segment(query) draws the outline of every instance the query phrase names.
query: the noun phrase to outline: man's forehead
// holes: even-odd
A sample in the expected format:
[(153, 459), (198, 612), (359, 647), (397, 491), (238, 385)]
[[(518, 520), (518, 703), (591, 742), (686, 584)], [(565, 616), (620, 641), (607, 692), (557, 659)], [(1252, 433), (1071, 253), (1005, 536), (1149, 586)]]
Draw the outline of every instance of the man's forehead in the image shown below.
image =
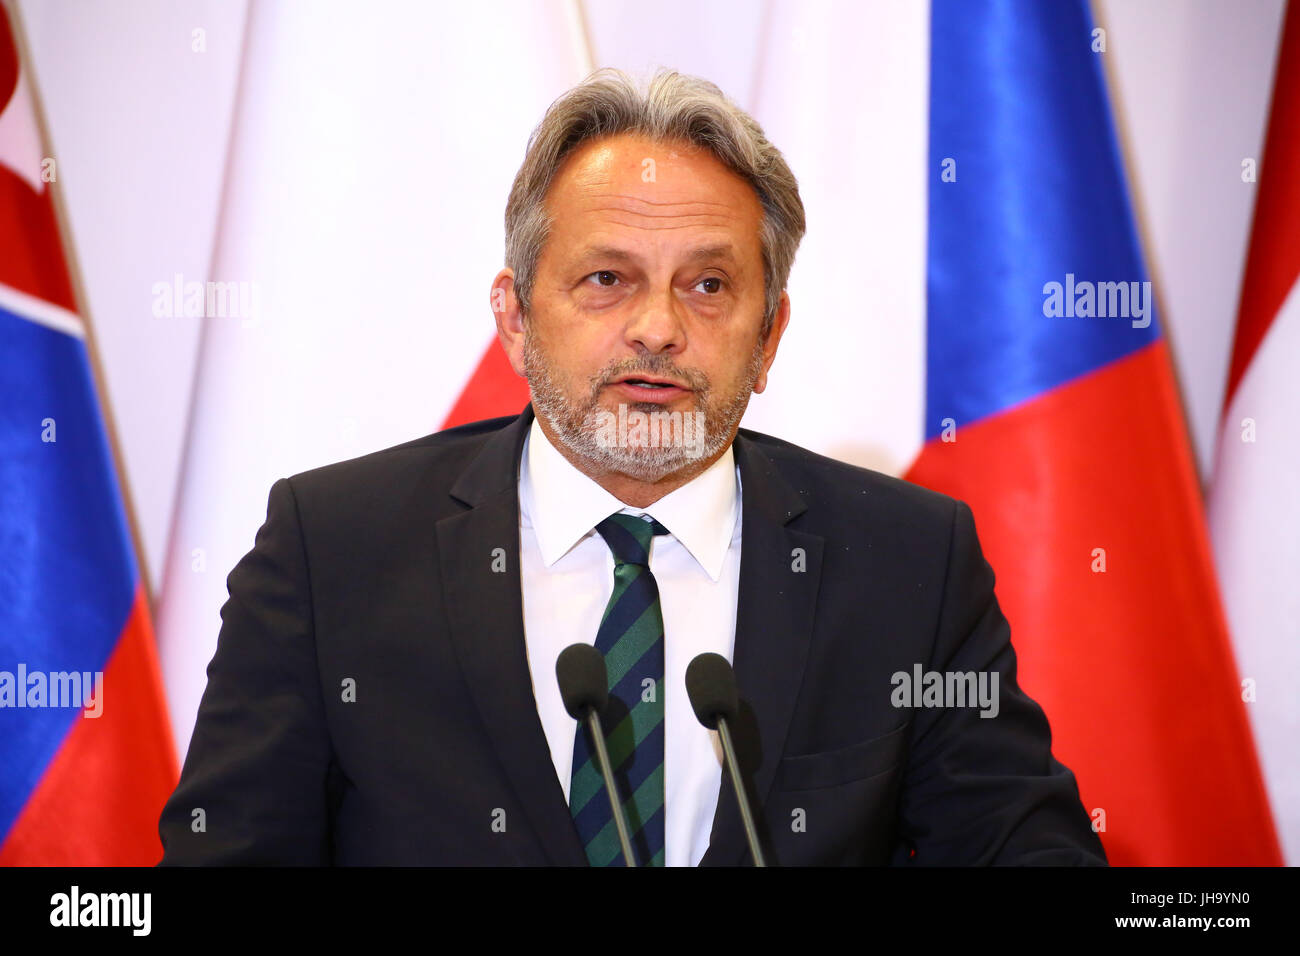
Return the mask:
[(747, 239), (736, 245), (737, 231), (757, 242), (757, 229), (762, 212), (758, 197), (750, 183), (730, 170), (707, 150), (688, 143), (657, 142), (636, 135), (622, 134), (582, 145), (569, 156), (553, 183), (546, 200), (554, 229), (570, 234), (564, 248), (565, 260), (630, 260), (634, 253), (617, 239), (620, 232), (628, 228), (643, 235), (655, 233), (666, 239), (675, 234), (685, 239), (689, 229), (691, 246), (684, 253), (689, 259), (737, 262), (759, 252)]
[(732, 171), (708, 150), (682, 141), (657, 142), (635, 134), (620, 134), (581, 145), (563, 161), (546, 198), (575, 204), (588, 210), (605, 201), (627, 204), (642, 214), (652, 215), (657, 211), (705, 215), (748, 214), (758, 207), (758, 198), (750, 183)]

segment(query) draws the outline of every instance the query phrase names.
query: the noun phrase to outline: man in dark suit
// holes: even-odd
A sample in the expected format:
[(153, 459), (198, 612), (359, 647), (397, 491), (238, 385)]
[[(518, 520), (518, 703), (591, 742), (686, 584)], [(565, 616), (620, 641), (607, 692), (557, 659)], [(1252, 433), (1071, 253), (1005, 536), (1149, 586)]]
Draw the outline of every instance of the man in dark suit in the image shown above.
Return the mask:
[(784, 284), (805, 224), (793, 175), (759, 128), (707, 82), (661, 73), (643, 95), (620, 74), (605, 71), (554, 103), (533, 137), (507, 207), (507, 263), (492, 287), (500, 343), (534, 398), (520, 416), (475, 423), (276, 482), (254, 548), (230, 574), (221, 634), (180, 782), (159, 821), (167, 864), (610, 864), (617, 860), (607, 802), (588, 758), (592, 742), (561, 709), (553, 677), (557, 651), (569, 642), (594, 643), (610, 663), (610, 744), (640, 863), (741, 865), (749, 858), (731, 785), (716, 758), (714, 736), (689, 718), (680, 675), (694, 653), (710, 649), (733, 660), (742, 703), (735, 736), (769, 861), (780, 864), (1105, 864), (1070, 770), (1053, 758), (1044, 713), (1015, 683), (1015, 656), (969, 509), (960, 502), (738, 427), (750, 394), (762, 392), (791, 312)]

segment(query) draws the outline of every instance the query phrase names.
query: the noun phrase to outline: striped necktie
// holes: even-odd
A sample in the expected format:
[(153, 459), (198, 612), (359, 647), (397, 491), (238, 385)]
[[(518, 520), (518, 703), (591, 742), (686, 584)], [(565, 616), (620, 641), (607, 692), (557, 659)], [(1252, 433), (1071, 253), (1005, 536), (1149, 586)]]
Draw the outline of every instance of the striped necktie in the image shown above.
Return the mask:
[[(663, 866), (665, 855), (664, 797), (664, 635), (658, 588), (647, 563), (652, 536), (670, 533), (657, 521), (619, 512), (595, 526), (614, 554), (614, 587), (599, 627), (595, 647), (605, 657), (610, 693), (609, 705), (602, 717), (608, 752), (628, 823), (635, 858), (640, 865)], [(618, 865), (623, 861), (616, 827), (586, 723), (579, 722), (576, 732), (570, 791), (570, 810), (591, 866)]]

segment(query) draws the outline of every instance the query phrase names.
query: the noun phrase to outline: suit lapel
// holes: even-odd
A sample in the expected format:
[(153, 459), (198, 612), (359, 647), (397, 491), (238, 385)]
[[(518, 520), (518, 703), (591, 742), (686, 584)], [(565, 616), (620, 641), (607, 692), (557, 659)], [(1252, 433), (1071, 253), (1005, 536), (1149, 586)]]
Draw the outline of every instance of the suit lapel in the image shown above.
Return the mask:
[[(772, 786), (806, 667), (822, 564), (823, 538), (788, 528), (787, 523), (807, 509), (801, 496), (779, 475), (774, 462), (741, 430), (732, 444), (741, 474), (743, 502), (741, 558), (733, 664), (741, 699), (741, 714), (733, 733), (758, 821), (761, 840), (766, 828), (783, 825), (784, 821), (763, 821), (762, 807)], [(738, 865), (751, 862), (730, 775), (724, 771), (709, 846), (700, 865)]]
[(437, 522), (437, 544), (452, 643), (480, 714), (516, 796), (552, 864), (583, 866), (588, 864), (558, 780), (536, 704), (526, 652), (519, 564), (519, 526), (517, 473), (523, 442), (533, 418), (531, 404), (516, 421), (492, 434), (450, 491), (470, 509)]

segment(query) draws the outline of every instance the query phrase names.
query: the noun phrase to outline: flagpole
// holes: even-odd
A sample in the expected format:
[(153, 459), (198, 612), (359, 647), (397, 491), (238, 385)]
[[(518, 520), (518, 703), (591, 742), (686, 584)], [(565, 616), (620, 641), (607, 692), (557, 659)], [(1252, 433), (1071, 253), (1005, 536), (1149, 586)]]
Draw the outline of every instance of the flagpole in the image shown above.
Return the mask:
[[(113, 470), (118, 486), (137, 567), (151, 623), (153, 619), (155, 598), (139, 528), (138, 519), (107, 386), (107, 380), (99, 355), (91, 313), (90, 304), (77, 254), (69, 217), (58, 184), (56, 159), (55, 174), (49, 192), (58, 230), (65, 264), (77, 309), (84, 328), (84, 340), (91, 372), (92, 384), (98, 401)], [(52, 143), (26, 32), (17, 3), (0, 0), (9, 16), (21, 71), (25, 74), (43, 154), (52, 155)]]

